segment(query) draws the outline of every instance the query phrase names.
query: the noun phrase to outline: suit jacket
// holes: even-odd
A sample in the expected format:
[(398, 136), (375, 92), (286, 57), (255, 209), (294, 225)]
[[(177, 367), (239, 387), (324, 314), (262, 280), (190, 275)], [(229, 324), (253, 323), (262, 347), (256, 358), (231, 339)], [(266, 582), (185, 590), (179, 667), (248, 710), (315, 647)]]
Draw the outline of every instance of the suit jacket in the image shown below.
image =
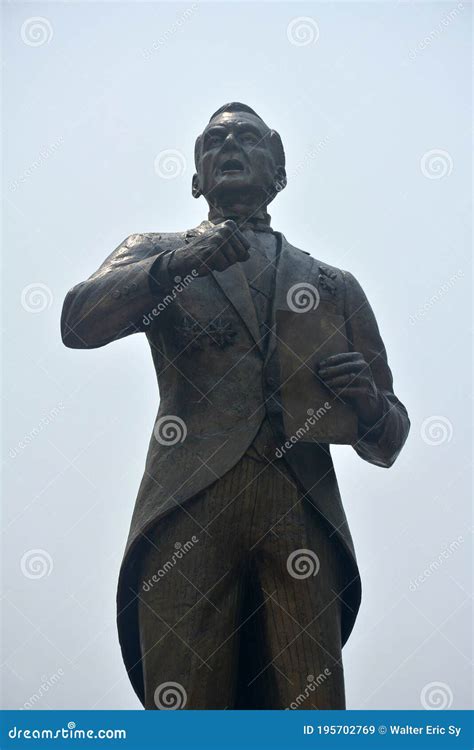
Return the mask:
[[(241, 264), (235, 264), (223, 272), (185, 280), (172, 292), (163, 281), (168, 254), (211, 226), (205, 221), (198, 228), (184, 233), (130, 235), (88, 280), (75, 286), (66, 296), (61, 323), (64, 344), (76, 348), (96, 348), (134, 332), (146, 332), (159, 384), (160, 401), (155, 430), (151, 437), (143, 478), (139, 489), (119, 579), (117, 600), (119, 636), (124, 660), (139, 698), (143, 692), (136, 610), (134, 569), (139, 555), (141, 535), (164, 516), (200, 492), (232, 468), (251, 445), (266, 415), (271, 423), (277, 444), (286, 442), (280, 392), (280, 345), (277, 322), (274, 326), (265, 352), (260, 345), (260, 333), (248, 285)], [(370, 438), (363, 431), (353, 447), (363, 459), (386, 468), (394, 462), (408, 434), (409, 422), (406, 409), (393, 393), (391, 373), (373, 312), (358, 282), (351, 274), (323, 263), (291, 245), (277, 232), (280, 255), (276, 277), (272, 319), (275, 323), (280, 311), (293, 315), (296, 328), (302, 319), (289, 303), (288, 292), (296, 283), (308, 282), (319, 291), (319, 314), (343, 316), (350, 348), (363, 353), (385, 402), (384, 416)], [(340, 547), (342, 560), (347, 569), (347, 586), (344, 593), (343, 643), (350, 636), (360, 602), (360, 582), (352, 539), (344, 512), (328, 445), (301, 440), (283, 455), (305, 491), (321, 522), (327, 525)]]

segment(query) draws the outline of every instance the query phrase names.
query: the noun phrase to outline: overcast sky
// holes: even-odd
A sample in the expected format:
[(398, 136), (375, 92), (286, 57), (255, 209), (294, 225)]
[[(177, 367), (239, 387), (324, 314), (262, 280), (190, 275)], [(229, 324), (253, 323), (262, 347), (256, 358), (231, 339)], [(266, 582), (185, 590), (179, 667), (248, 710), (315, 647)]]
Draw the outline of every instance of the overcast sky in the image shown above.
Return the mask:
[(137, 335), (94, 351), (67, 351), (59, 338), (59, 316), (66, 291), (91, 273), (129, 233), (145, 231), (176, 231), (193, 227), (206, 216), (205, 202), (190, 197), (194, 140), (213, 111), (226, 101), (244, 100), (280, 132), (287, 152), (288, 187), (271, 206), (272, 222), (291, 242), (324, 261), (351, 271), (361, 282), (376, 313), (394, 374), (396, 393), (407, 406), (413, 426), (398, 463), (388, 471), (366, 464), (347, 446), (332, 451), (362, 573), (363, 605), (344, 654), (348, 708), (417, 708), (438, 700), (457, 709), (469, 707), (469, 551), (472, 535), (470, 515), (470, 381), (469, 228), (470, 194), (469, 3), (193, 3), (6, 3), (3, 60), (5, 110), (4, 399), (3, 625), (2, 668), (4, 708), (140, 708), (122, 663), (115, 626), (116, 580), (159, 398), (146, 338)]

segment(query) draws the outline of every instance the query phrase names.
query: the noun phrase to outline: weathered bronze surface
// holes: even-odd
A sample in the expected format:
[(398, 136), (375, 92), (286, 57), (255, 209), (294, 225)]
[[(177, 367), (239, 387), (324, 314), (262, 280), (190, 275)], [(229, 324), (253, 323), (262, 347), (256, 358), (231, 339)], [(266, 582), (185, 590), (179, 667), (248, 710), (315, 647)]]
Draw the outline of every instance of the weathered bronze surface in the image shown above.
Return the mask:
[(383, 468), (392, 466), (410, 430), (406, 409), (394, 394), (385, 350), (371, 307), (355, 277), (290, 245), (283, 235), (271, 229), (267, 206), (286, 185), (285, 157), (281, 139), (247, 106), (235, 102), (216, 111), (196, 143), (193, 197), (204, 196), (209, 205), (208, 221), (187, 232), (132, 234), (107, 258), (97, 272), (67, 293), (62, 316), (62, 338), (69, 348), (95, 348), (136, 332), (146, 332), (159, 382), (160, 405), (132, 521), (118, 586), (118, 627), (123, 656), (132, 684), (144, 706), (151, 709), (278, 708), (345, 708), (341, 650), (352, 629), (360, 603), (360, 583), (352, 540), (339, 493), (328, 444), (349, 443), (363, 459)]

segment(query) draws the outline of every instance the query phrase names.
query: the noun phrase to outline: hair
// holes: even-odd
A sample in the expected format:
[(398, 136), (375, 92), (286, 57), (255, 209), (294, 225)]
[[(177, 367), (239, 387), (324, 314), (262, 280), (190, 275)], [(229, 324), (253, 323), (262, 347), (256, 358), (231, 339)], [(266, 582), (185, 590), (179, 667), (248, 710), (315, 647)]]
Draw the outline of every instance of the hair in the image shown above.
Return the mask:
[[(278, 167), (285, 167), (285, 153), (280, 135), (275, 131), (270, 129), (256, 111), (247, 105), (240, 102), (230, 102), (217, 109), (210, 117), (209, 123), (221, 114), (225, 112), (241, 112), (251, 114), (262, 122), (267, 129), (270, 136), (270, 147), (272, 150)], [(195, 144), (195, 163), (197, 168), (200, 160), (201, 152), (202, 135), (199, 135)]]

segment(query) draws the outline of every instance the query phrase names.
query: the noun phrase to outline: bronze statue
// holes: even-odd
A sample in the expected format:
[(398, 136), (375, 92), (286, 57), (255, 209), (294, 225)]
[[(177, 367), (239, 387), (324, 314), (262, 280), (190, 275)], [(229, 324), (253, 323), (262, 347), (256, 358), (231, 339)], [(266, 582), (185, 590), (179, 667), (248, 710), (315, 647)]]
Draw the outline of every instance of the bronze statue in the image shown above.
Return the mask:
[(90, 278), (74, 287), (66, 296), (62, 319), (62, 339), (69, 348), (94, 348), (139, 331), (147, 334), (159, 384), (160, 404), (120, 575), (118, 591), (118, 627), (124, 661), (135, 690), (146, 709), (272, 709), (293, 708), (342, 709), (345, 705), (341, 649), (353, 627), (360, 602), (360, 581), (351, 537), (338, 490), (328, 444), (349, 443), (363, 459), (382, 467), (392, 466), (410, 430), (406, 409), (394, 394), (385, 350), (371, 307), (355, 277), (290, 245), (283, 235), (271, 228), (267, 206), (286, 185), (285, 156), (280, 136), (246, 105), (232, 102), (214, 113), (195, 145), (194, 197), (204, 196), (209, 205), (209, 219), (187, 232), (134, 234), (127, 238)]

